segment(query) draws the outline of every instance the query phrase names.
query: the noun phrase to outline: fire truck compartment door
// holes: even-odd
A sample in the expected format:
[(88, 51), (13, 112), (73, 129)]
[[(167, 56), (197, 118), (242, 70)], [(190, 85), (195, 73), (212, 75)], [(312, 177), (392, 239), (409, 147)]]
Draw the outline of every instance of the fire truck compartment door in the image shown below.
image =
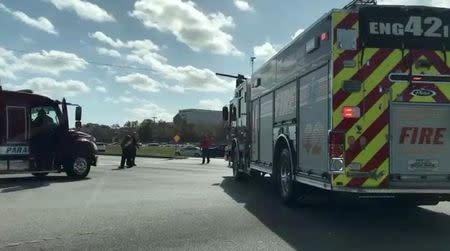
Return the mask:
[(393, 182), (423, 184), (434, 183), (450, 184), (450, 122), (450, 104), (393, 103), (391, 109), (391, 171)]

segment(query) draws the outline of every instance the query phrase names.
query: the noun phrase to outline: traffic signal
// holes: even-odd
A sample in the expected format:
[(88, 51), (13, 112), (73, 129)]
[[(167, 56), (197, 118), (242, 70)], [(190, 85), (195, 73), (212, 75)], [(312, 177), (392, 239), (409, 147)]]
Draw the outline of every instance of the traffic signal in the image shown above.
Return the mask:
[(236, 87), (237, 87), (244, 83), (245, 79), (246, 79), (244, 75), (238, 74), (236, 81)]

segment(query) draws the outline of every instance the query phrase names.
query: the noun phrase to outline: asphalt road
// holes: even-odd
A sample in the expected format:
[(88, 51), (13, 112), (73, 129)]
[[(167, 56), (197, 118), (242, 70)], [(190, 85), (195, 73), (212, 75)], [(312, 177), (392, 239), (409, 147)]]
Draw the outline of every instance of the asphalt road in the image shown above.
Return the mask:
[(314, 201), (289, 209), (280, 204), (268, 178), (255, 179), (242, 183), (237, 183), (229, 176), (231, 172), (223, 160), (213, 160), (210, 165), (199, 165), (199, 159), (175, 160), (153, 159), (138, 159), (138, 168), (126, 170), (115, 170), (118, 162), (118, 157), (101, 157), (100, 166), (93, 169), (88, 180), (72, 181), (61, 174), (52, 175), (44, 179), (31, 178), (26, 176), (1, 176), (0, 181), (0, 249), (15, 250), (235, 250), (329, 250), (337, 251), (360, 250), (450, 250), (450, 203), (442, 203), (434, 207), (421, 207), (410, 209), (393, 209), (386, 206), (360, 206), (332, 207), (328, 204)]

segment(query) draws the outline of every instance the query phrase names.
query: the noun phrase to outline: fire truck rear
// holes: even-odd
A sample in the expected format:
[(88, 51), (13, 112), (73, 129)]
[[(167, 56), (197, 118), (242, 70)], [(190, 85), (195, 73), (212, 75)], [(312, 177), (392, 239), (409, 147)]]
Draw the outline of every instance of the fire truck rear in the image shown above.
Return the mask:
[(450, 9), (415, 6), (379, 6), (373, 1), (355, 1), (344, 9), (332, 10), (271, 59), (256, 72), (250, 81), (239, 84), (230, 108), (224, 109), (224, 116), (232, 128), (233, 164), (235, 176), (269, 174), (274, 178), (283, 201), (290, 202), (296, 199), (306, 185), (330, 191), (334, 194), (343, 193), (362, 197), (407, 199), (418, 204), (433, 204), (450, 199), (450, 34)]

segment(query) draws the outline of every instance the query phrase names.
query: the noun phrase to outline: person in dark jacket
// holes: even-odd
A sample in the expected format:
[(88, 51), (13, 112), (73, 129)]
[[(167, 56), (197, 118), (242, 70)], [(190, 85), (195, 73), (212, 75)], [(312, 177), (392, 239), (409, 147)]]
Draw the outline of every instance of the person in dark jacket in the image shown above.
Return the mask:
[(131, 167), (131, 156), (132, 142), (132, 138), (130, 135), (126, 135), (122, 141), (121, 144), (122, 151), (121, 162), (119, 168), (119, 169), (123, 169), (125, 164), (125, 161), (128, 168)]
[(130, 161), (131, 163), (129, 168), (136, 166), (135, 161), (136, 156), (137, 152), (137, 149), (139, 149), (139, 145), (137, 140), (136, 133), (134, 133), (131, 138), (132, 142), (131, 144)]
[(205, 137), (201, 144), (202, 150), (202, 164), (205, 164), (205, 157), (207, 160), (207, 164), (211, 163), (210, 162), (210, 153), (209, 149), (211, 144), (209, 137)]

